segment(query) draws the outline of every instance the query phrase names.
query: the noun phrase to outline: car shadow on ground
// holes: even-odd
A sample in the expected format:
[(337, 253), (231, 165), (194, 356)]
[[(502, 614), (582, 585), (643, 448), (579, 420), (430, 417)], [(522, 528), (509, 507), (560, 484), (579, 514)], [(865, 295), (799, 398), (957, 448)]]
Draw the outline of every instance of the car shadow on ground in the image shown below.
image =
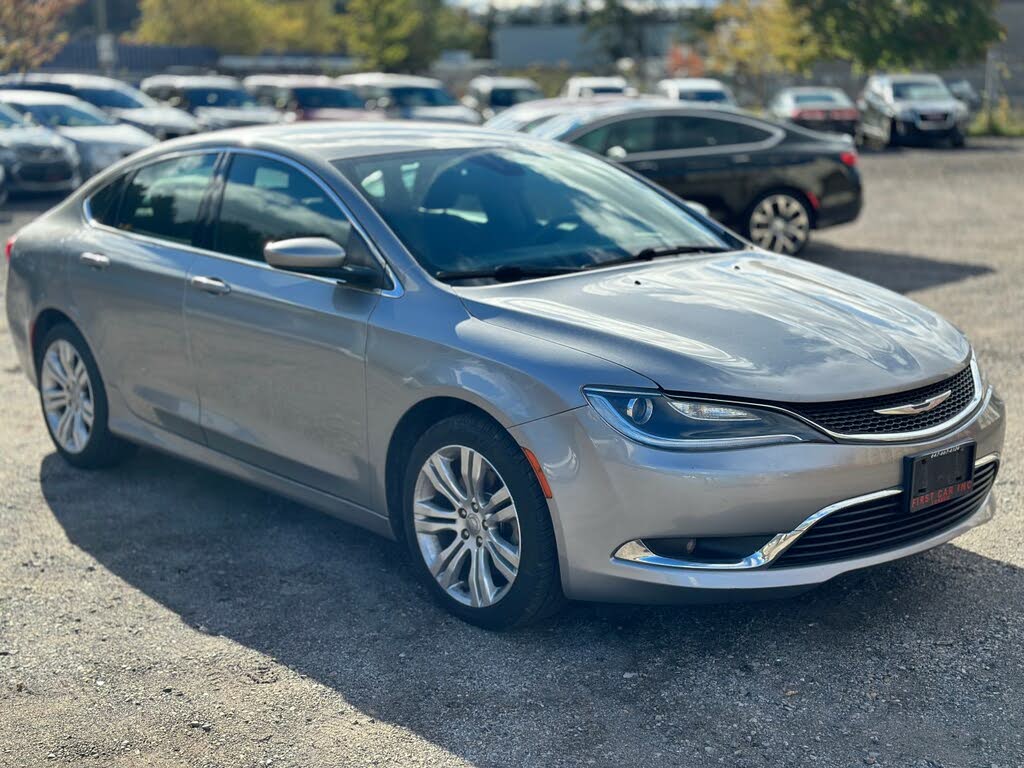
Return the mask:
[(900, 293), (909, 293), (992, 273), (993, 269), (985, 265), (952, 262), (895, 252), (841, 247), (828, 242), (812, 241), (801, 255), (803, 259), (873, 282)]
[[(898, 765), (918, 765), (920, 757), (940, 757), (946, 765), (976, 764), (981, 744), (960, 736), (956, 713), (980, 706), (1003, 717), (985, 732), (989, 741), (1023, 731), (1024, 714), (1011, 681), (999, 670), (1024, 663), (1024, 650), (1012, 643), (1006, 626), (1024, 621), (1022, 570), (948, 545), (911, 559), (842, 577), (814, 591), (781, 601), (694, 607), (640, 607), (575, 605), (543, 627), (497, 635), (462, 624), (431, 604), (398, 545), (297, 504), (175, 459), (143, 450), (118, 471), (87, 473), (70, 468), (53, 453), (43, 460), (40, 473), (44, 498), (70, 541), (115, 575), (177, 615), (197, 631), (223, 636), (272, 658), (272, 665), (237, 672), (267, 683), (278, 663), (330, 687), (365, 715), (400, 726), (479, 765), (544, 764), (627, 764), (638, 756), (620, 751), (642, 734), (648, 755), (726, 755), (730, 765), (763, 765), (783, 742), (806, 745), (826, 764), (859, 764), (872, 736), (929, 745), (926, 755), (884, 748)], [(509, 754), (507, 744), (530, 744), (530, 755)], [(935, 722), (936, 698), (950, 720)]]

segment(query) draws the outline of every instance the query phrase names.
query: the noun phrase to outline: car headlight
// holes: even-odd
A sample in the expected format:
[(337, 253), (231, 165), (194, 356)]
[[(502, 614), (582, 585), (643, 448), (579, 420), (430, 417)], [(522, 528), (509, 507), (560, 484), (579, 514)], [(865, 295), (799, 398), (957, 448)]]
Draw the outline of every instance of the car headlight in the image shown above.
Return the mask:
[(588, 387), (583, 390), (589, 403), (608, 425), (627, 438), (648, 446), (676, 450), (710, 450), (749, 447), (789, 442), (830, 442), (829, 438), (809, 425), (785, 413), (768, 408), (713, 401), (670, 397), (657, 391), (643, 390), (630, 391)]

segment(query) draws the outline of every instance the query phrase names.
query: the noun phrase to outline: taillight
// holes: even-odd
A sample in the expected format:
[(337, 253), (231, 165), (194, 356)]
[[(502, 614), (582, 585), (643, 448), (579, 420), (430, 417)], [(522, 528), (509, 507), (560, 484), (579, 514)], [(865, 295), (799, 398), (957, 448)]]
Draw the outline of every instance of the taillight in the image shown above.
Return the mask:
[(826, 119), (826, 112), (819, 110), (801, 110), (799, 109), (794, 111), (793, 115), (793, 119), (801, 119), (813, 121), (818, 121)]
[(15, 242), (17, 238), (17, 235), (12, 235), (6, 242), (5, 249), (5, 253), (6, 261), (9, 263), (12, 257), (13, 249)]
[(836, 110), (832, 112), (832, 118), (837, 120), (852, 121), (859, 119), (859, 111), (856, 109), (843, 109), (841, 110)]
[(845, 165), (852, 168), (857, 166), (858, 160), (858, 154), (854, 151), (842, 151), (839, 156), (840, 161)]

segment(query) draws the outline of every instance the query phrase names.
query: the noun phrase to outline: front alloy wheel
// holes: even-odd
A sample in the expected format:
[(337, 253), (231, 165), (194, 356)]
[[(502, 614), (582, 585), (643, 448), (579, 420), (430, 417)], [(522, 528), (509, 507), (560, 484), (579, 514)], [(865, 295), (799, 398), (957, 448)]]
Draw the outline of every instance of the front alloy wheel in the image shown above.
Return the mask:
[(749, 218), (748, 231), (750, 240), (761, 248), (788, 255), (796, 255), (807, 245), (810, 233), (810, 214), (802, 200), (790, 194), (784, 193), (774, 193), (765, 196), (754, 205)]
[(68, 340), (58, 338), (45, 351), (41, 368), (40, 387), (45, 418), (53, 438), (60, 448), (70, 454), (79, 454), (87, 447), (91, 435), (95, 417), (95, 409), (92, 384), (84, 360)]
[(493, 630), (523, 626), (555, 612), (564, 602), (559, 575), (557, 549), (548, 502), (527, 456), (509, 433), (493, 420), (478, 414), (466, 413), (445, 418), (427, 429), (412, 448), (405, 470), (402, 529), (419, 577), (433, 597), (448, 611), (468, 622)]
[(430, 572), (442, 589), (458, 602), (476, 608), (491, 606), (503, 598), (514, 582), (518, 571), (521, 551), (519, 518), (508, 487), (494, 468), (481, 454), (465, 446), (447, 446), (434, 452), (420, 470), (414, 497), (414, 525), (419, 549)]

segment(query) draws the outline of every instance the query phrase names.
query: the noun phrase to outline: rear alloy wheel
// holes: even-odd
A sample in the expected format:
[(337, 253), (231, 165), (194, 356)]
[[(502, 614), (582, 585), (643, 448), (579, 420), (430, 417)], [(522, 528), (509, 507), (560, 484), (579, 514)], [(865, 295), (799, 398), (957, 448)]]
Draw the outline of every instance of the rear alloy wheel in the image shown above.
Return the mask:
[(772, 193), (761, 198), (752, 208), (748, 224), (748, 235), (751, 241), (762, 248), (787, 255), (795, 255), (805, 247), (809, 239), (811, 226), (810, 214), (805, 203), (796, 196), (786, 193)]
[(403, 526), (408, 547), (420, 577), (431, 593), (448, 611), (473, 624), (495, 630), (527, 625), (556, 611), (564, 601), (559, 578), (557, 549), (547, 501), (531, 466), (522, 449), (500, 425), (481, 416), (466, 414), (450, 417), (427, 429), (413, 448), (406, 471)]

